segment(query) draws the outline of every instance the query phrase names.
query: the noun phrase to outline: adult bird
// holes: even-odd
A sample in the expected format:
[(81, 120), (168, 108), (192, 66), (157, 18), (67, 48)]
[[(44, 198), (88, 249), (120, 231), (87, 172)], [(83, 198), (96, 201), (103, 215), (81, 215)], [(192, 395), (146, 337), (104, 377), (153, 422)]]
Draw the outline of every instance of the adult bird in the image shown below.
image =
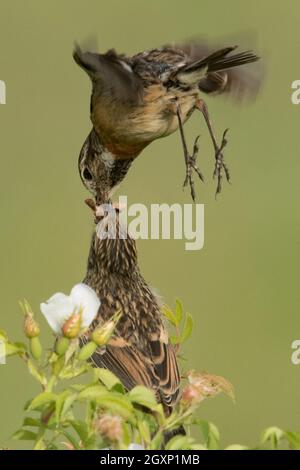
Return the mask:
[[(199, 43), (189, 43), (168, 46), (139, 53), (131, 57), (118, 54), (113, 49), (103, 54), (91, 52), (83, 52), (79, 46), (75, 46), (73, 56), (76, 62), (89, 76), (92, 82), (92, 90), (90, 110), (93, 128), (83, 147), (82, 153), (94, 152), (94, 146), (101, 146), (106, 149), (103, 161), (105, 170), (101, 178), (103, 184), (101, 189), (103, 201), (110, 196), (113, 189), (122, 179), (133, 161), (145, 147), (155, 140), (169, 135), (179, 129), (183, 146), (186, 169), (185, 186), (189, 184), (193, 200), (195, 200), (195, 193), (193, 177), (194, 170), (203, 181), (203, 176), (196, 164), (196, 160), (198, 149), (197, 138), (194, 145), (193, 154), (189, 153), (184, 133), (183, 126), (195, 110), (200, 110), (205, 119), (213, 143), (215, 154), (215, 164), (214, 175), (218, 180), (216, 193), (221, 192), (221, 182), (223, 171), (228, 181), (231, 178), (223, 157), (223, 150), (227, 142), (225, 130), (220, 146), (218, 145), (212, 126), (207, 107), (202, 97), (206, 94), (229, 93), (241, 99), (246, 92), (256, 92), (259, 86), (259, 80), (242, 66), (255, 62), (260, 58), (251, 51), (235, 52), (237, 46), (227, 47), (208, 53), (206, 48)], [(79, 168), (84, 182), (93, 179), (89, 168), (81, 162)]]

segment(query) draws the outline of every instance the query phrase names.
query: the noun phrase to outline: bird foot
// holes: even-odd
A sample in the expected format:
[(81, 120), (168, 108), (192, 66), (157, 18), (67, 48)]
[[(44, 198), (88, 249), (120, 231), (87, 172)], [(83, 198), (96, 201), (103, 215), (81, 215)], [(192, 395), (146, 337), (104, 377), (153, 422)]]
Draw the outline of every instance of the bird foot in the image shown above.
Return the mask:
[(216, 159), (215, 166), (213, 176), (213, 178), (217, 178), (216, 198), (221, 191), (222, 187), (223, 170), (224, 171), (226, 178), (226, 179), (230, 184), (230, 175), (229, 170), (225, 162), (224, 161), (223, 150), (227, 144), (228, 142), (226, 138), (226, 135), (229, 129), (225, 129), (224, 133), (223, 134), (221, 143), (220, 147), (215, 146), (215, 161)]
[(186, 187), (189, 183), (192, 198), (195, 203), (195, 201), (196, 195), (194, 187), (193, 171), (197, 172), (196, 173), (199, 177), (202, 182), (204, 182), (204, 178), (201, 172), (197, 166), (196, 163), (199, 148), (198, 145), (198, 140), (200, 136), (197, 136), (195, 140), (193, 150), (193, 154), (191, 155), (187, 154), (186, 157), (186, 175), (185, 180), (182, 187)]

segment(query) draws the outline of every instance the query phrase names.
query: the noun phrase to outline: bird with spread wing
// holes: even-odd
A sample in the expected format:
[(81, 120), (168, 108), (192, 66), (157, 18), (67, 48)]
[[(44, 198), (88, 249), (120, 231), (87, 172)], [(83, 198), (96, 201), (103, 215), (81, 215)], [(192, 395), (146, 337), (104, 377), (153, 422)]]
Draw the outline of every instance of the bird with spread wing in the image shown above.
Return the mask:
[(133, 161), (151, 141), (170, 135), (179, 129), (182, 142), (186, 169), (184, 186), (189, 184), (193, 201), (195, 197), (193, 171), (203, 180), (203, 176), (196, 162), (198, 147), (198, 137), (196, 138), (192, 154), (189, 153), (183, 126), (196, 109), (203, 114), (213, 143), (215, 158), (214, 175), (217, 179), (217, 195), (221, 190), (221, 182), (223, 173), (230, 180), (229, 172), (224, 160), (223, 151), (226, 144), (226, 128), (219, 146), (214, 133), (206, 104), (203, 99), (204, 94), (215, 95), (227, 93), (241, 100), (245, 94), (256, 94), (260, 84), (259, 78), (249, 71), (254, 65), (248, 65), (260, 59), (251, 51), (237, 52), (235, 46), (218, 49), (211, 53), (200, 43), (188, 43), (171, 45), (139, 53), (131, 57), (119, 54), (112, 50), (102, 54), (91, 52), (84, 52), (76, 45), (73, 55), (76, 62), (89, 76), (92, 82), (92, 90), (90, 110), (93, 129), (84, 143), (79, 161), (80, 174), (85, 185), (90, 189), (95, 183), (92, 172), (85, 157), (89, 153), (95, 153), (95, 147), (105, 147), (103, 155), (103, 170), (98, 181), (98, 193), (103, 201), (109, 198), (117, 184), (123, 179)]

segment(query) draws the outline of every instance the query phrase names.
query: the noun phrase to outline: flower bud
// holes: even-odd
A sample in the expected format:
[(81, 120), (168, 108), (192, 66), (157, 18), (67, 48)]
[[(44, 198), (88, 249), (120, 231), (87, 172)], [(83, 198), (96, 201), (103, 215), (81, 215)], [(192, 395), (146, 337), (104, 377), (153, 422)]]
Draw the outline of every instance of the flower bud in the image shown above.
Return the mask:
[(65, 337), (61, 337), (57, 340), (55, 348), (56, 353), (60, 356), (65, 354), (69, 346), (70, 342), (71, 341), (67, 338)]
[(37, 323), (34, 318), (34, 316), (30, 305), (26, 299), (22, 302), (20, 301), (19, 303), (24, 313), (24, 332), (27, 338), (32, 338), (40, 335), (40, 329)]
[(80, 350), (78, 354), (78, 359), (82, 361), (85, 361), (89, 359), (91, 355), (95, 352), (97, 348), (97, 344), (93, 341), (91, 341), (84, 345)]
[(35, 320), (33, 315), (32, 313), (28, 313), (25, 315), (24, 322), (24, 331), (27, 338), (33, 338), (39, 336), (40, 332), (40, 330), (39, 326)]
[(82, 316), (81, 312), (75, 313), (77, 312), (74, 312), (63, 325), (62, 328), (62, 332), (63, 336), (69, 339), (73, 339), (77, 337), (80, 333), (82, 320)]
[(198, 403), (204, 398), (201, 392), (198, 387), (195, 386), (190, 384), (187, 384), (182, 391), (181, 402), (186, 405), (191, 405), (195, 403)]
[(95, 432), (99, 434), (110, 441), (117, 441), (121, 440), (123, 435), (122, 422), (120, 417), (118, 416), (105, 415), (101, 417), (94, 420), (93, 424)]
[(120, 317), (120, 316), (119, 312), (118, 314), (114, 316), (108, 321), (94, 330), (91, 336), (92, 340), (98, 345), (96, 346), (102, 346), (106, 344), (108, 342), (114, 331), (116, 324)]
[(33, 358), (39, 360), (42, 354), (42, 347), (39, 339), (38, 336), (35, 336), (30, 338), (30, 351)]
[(224, 377), (206, 373), (207, 372), (200, 373), (193, 370), (188, 373), (188, 379), (190, 384), (198, 388), (201, 394), (205, 397), (211, 397), (215, 396), (221, 392), (224, 392), (234, 400), (234, 390), (232, 384), (227, 380)]

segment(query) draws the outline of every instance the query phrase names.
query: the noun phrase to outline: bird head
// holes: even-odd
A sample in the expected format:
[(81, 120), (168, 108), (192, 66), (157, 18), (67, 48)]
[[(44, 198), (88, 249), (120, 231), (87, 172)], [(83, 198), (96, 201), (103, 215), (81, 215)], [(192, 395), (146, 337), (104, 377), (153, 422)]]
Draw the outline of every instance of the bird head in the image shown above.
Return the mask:
[(102, 144), (98, 135), (94, 129), (93, 129), (88, 136), (83, 145), (79, 156), (78, 167), (81, 179), (85, 187), (93, 194), (97, 205), (109, 203), (111, 196), (118, 185), (127, 173), (132, 161), (131, 159), (123, 160), (118, 160), (114, 154), (104, 145)]

